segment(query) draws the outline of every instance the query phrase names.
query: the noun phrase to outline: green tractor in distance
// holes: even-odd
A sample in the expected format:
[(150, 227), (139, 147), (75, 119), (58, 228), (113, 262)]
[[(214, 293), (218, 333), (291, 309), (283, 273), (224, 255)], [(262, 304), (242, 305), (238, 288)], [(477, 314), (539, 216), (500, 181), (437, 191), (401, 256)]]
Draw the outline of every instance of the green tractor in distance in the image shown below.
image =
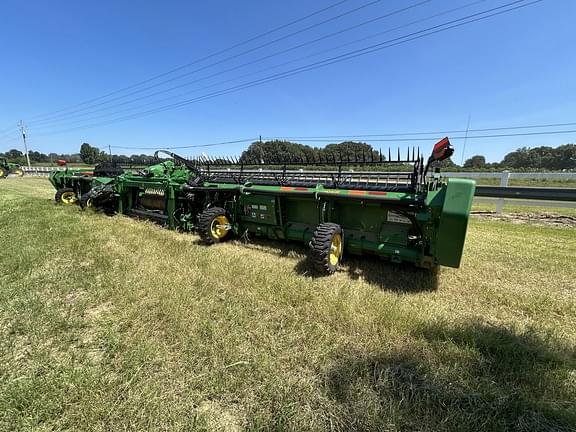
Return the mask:
[[(454, 153), (449, 141), (447, 137), (436, 144), (428, 161), (413, 149), (402, 159), (399, 150), (397, 157), (369, 154), (360, 154), (310, 160), (303, 159), (282, 161), (271, 158), (262, 160), (200, 158), (190, 161), (169, 152), (174, 162), (163, 162), (137, 174), (128, 173), (117, 177), (108, 184), (95, 188), (88, 194), (95, 208), (157, 221), (172, 229), (195, 230), (206, 244), (214, 244), (235, 237), (260, 237), (301, 242), (310, 246), (310, 258), (314, 268), (320, 273), (330, 274), (337, 270), (344, 254), (360, 255), (371, 254), (398, 263), (407, 262), (423, 268), (434, 268), (440, 265), (458, 268), (460, 264), (475, 187), (472, 180), (443, 178), (434, 166)], [(358, 167), (372, 165), (386, 168), (378, 170), (357, 171)], [(315, 170), (301, 169), (315, 166)]]
[(0, 178), (6, 178), (9, 174), (13, 174), (20, 177), (24, 176), (24, 171), (20, 164), (12, 163), (8, 162), (6, 158), (0, 158)]
[(123, 169), (113, 164), (107, 163), (100, 163), (94, 169), (88, 168), (68, 168), (65, 160), (57, 160), (58, 166), (65, 166), (66, 170), (53, 170), (49, 175), (49, 180), (56, 190), (55, 197), (56, 204), (72, 205), (81, 204), (84, 200), (84, 206), (89, 206), (90, 203), (89, 198), (86, 194), (95, 186), (108, 184), (117, 176), (123, 173)]

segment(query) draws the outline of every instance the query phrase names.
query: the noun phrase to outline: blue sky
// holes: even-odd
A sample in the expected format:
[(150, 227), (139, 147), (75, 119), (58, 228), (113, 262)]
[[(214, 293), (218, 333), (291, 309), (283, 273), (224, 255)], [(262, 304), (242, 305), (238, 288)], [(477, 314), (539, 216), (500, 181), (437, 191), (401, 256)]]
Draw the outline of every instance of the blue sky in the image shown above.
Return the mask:
[[(83, 141), (96, 146), (153, 147), (160, 148), (202, 144), (264, 136), (308, 136), (378, 134), (465, 129), (470, 114), (472, 129), (505, 127), (520, 125), (576, 122), (576, 61), (573, 32), (576, 4), (573, 0), (546, 0), (522, 9), (309, 72), (136, 119), (59, 133), (55, 132), (114, 119), (170, 103), (186, 100), (393, 38), (513, 1), (486, 0), (452, 13), (397, 30), (392, 29), (468, 3), (473, 0), (390, 1), (350, 0), (301, 22), (178, 72), (163, 79), (205, 67), (202, 71), (143, 92), (90, 108), (90, 104), (75, 107), (84, 110), (39, 123), (40, 116), (98, 97), (201, 58), (333, 4), (338, 0), (276, 2), (262, 0), (205, 2), (171, 0), (160, 2), (130, 0), (89, 2), (67, 1), (2, 1), (0, 89), (0, 132), (0, 151), (21, 146), (15, 124), (22, 118), (28, 125), (29, 148), (45, 152), (77, 152)], [(464, 157), (482, 153), (490, 161), (500, 160), (506, 153), (520, 146), (557, 145), (576, 141), (576, 133), (558, 135), (469, 139)], [(409, 6), (408, 10), (274, 57), (279, 52)], [(248, 144), (240, 143), (201, 149), (183, 149), (181, 154), (239, 154)], [(114, 107), (120, 103), (193, 80), (202, 80), (179, 89)], [(271, 41), (362, 6), (366, 7), (275, 43)], [(461, 161), (463, 140), (455, 138), (455, 162)], [(344, 48), (338, 46), (385, 31), (390, 32)], [(268, 46), (229, 60), (223, 59), (269, 42)], [(147, 150), (112, 148), (115, 153), (151, 153)], [(229, 72), (224, 71), (270, 55), (269, 59)], [(429, 141), (415, 142), (428, 151), (437, 135), (431, 135)], [(259, 71), (293, 60), (291, 64), (259, 73)], [(371, 142), (377, 148), (397, 143)], [(409, 143), (398, 142), (403, 149)]]

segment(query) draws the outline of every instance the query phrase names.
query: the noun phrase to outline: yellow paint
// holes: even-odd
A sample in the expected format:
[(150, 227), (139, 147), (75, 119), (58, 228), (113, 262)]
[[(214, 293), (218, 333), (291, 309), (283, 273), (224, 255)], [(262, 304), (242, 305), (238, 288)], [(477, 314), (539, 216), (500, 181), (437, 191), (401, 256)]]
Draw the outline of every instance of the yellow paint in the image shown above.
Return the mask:
[(224, 238), (227, 234), (229, 229), (229, 221), (225, 215), (222, 215), (215, 217), (211, 224), (210, 228), (211, 234), (215, 239), (220, 239)]
[(330, 260), (330, 264), (334, 266), (338, 264), (340, 260), (342, 253), (342, 239), (341, 234), (335, 234), (332, 240), (330, 248), (330, 254), (329, 258)]
[(74, 192), (68, 191), (64, 192), (61, 196), (61, 201), (63, 204), (70, 205), (75, 204), (77, 200), (77, 198)]

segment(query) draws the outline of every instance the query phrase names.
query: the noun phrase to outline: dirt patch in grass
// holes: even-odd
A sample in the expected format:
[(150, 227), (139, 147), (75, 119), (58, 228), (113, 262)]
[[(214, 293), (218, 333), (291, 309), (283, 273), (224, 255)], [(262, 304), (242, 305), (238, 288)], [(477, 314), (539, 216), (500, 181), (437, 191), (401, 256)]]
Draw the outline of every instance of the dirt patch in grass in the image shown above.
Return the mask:
[(529, 212), (496, 214), (496, 212), (486, 211), (473, 211), (472, 214), (473, 217), (491, 220), (496, 220), (505, 221), (517, 224), (527, 223), (548, 225), (557, 227), (576, 228), (576, 217), (551, 213), (533, 213)]

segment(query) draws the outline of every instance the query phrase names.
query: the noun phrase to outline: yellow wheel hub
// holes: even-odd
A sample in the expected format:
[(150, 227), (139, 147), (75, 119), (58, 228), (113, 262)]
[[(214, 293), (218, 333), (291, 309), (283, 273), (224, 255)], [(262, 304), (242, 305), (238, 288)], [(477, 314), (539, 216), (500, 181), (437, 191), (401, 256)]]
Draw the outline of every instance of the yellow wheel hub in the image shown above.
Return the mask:
[(16, 169), (15, 171), (14, 169), (14, 174), (18, 176), (23, 176), (24, 173), (23, 172), (21, 169)]
[(330, 248), (330, 253), (329, 257), (330, 261), (330, 264), (334, 266), (338, 264), (342, 255), (342, 239), (341, 234), (335, 234), (332, 240)]
[(0, 169), (0, 177), (3, 177), (5, 175), (5, 171), (1, 168)]
[(61, 196), (61, 202), (67, 205), (75, 204), (77, 200), (76, 196), (74, 192), (64, 192)]
[(210, 229), (211, 234), (213, 238), (217, 239), (221, 239), (225, 237), (229, 230), (229, 221), (225, 215), (221, 215), (214, 218), (211, 224)]

